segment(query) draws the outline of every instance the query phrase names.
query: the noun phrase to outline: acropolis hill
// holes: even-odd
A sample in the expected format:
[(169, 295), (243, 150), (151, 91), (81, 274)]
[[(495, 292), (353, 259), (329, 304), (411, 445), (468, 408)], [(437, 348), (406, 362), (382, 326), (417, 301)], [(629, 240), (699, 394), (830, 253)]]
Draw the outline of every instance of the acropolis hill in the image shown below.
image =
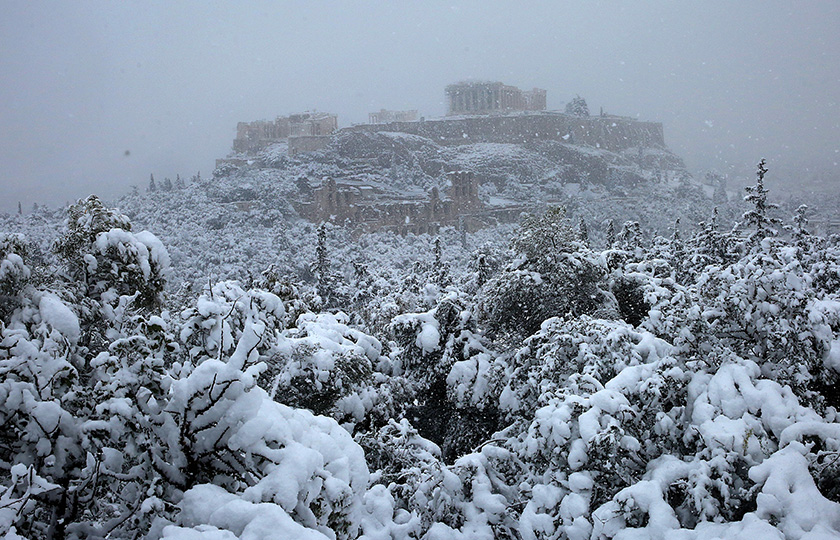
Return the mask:
[[(445, 118), (431, 119), (417, 118), (417, 111), (382, 111), (369, 114), (371, 123), (342, 128), (342, 131), (383, 131), (405, 133), (426, 137), (445, 145), (484, 142), (521, 144), (537, 140), (553, 140), (616, 151), (620, 151), (630, 147), (665, 147), (662, 123), (640, 121), (631, 118), (612, 115), (593, 116), (546, 110), (546, 91), (541, 89), (526, 91), (498, 82), (466, 82), (449, 85), (446, 89), (448, 112)], [(290, 155), (304, 151), (315, 151), (329, 144), (330, 135), (337, 130), (337, 116), (329, 113), (300, 113), (270, 121), (240, 122), (237, 127), (237, 136), (233, 144), (234, 151), (252, 153), (280, 141), (288, 141)]]
[[(654, 181), (667, 181), (687, 175), (681, 160), (666, 148), (662, 124), (613, 115), (590, 116), (585, 100), (575, 97), (563, 112), (546, 110), (546, 91), (536, 88), (526, 91), (498, 82), (463, 82), (446, 87), (447, 116), (427, 120), (415, 110), (401, 111), (380, 110), (369, 114), (370, 123), (337, 129), (337, 115), (311, 111), (272, 120), (238, 124), (233, 155), (216, 163), (221, 168), (283, 167), (308, 171), (297, 181), (301, 193), (291, 202), (299, 215), (313, 221), (341, 224), (360, 231), (389, 230), (418, 233), (431, 232), (444, 225), (475, 227), (490, 221), (514, 219), (536, 201), (535, 181), (546, 190), (539, 202), (561, 201), (569, 189), (586, 189), (590, 184), (604, 185), (613, 190)], [(311, 174), (323, 168), (326, 174)]]

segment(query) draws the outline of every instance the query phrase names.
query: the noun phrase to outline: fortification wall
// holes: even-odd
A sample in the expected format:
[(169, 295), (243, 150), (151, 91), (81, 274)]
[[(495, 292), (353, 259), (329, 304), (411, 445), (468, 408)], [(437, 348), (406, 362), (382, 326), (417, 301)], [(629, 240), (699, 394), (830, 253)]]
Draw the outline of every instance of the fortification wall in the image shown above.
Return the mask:
[(320, 150), (324, 148), (330, 143), (330, 136), (293, 136), (288, 138), (288, 155), (293, 156), (305, 152), (312, 152)]
[(443, 119), (414, 122), (394, 122), (386, 124), (351, 126), (344, 130), (374, 132), (389, 131), (413, 134), (429, 138), (440, 144), (449, 145), (468, 144), (480, 142), (507, 143), (524, 143), (536, 140), (553, 140), (602, 148), (612, 151), (619, 151), (632, 147), (665, 147), (663, 127), (661, 123), (639, 121), (627, 118), (606, 116), (578, 117), (557, 113), (543, 113), (500, 116), (481, 116)]

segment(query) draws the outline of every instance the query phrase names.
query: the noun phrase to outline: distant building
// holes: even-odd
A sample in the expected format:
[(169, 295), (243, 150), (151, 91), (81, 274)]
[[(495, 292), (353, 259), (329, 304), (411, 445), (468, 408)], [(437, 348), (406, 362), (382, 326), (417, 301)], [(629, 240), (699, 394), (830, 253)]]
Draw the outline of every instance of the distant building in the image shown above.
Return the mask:
[(289, 137), (302, 136), (325, 136), (330, 134), (337, 129), (337, 115), (326, 113), (314, 113), (306, 113), (294, 114), (289, 116), (290, 132)]
[(233, 152), (238, 153), (255, 153), (274, 143), (288, 141), (290, 137), (320, 137), (327, 136), (337, 129), (337, 118), (336, 114), (313, 112), (306, 112), (283, 117), (278, 117), (273, 121), (238, 122), (237, 127), (237, 134), (233, 144)]
[(418, 111), (416, 110), (394, 111), (382, 109), (378, 112), (369, 113), (369, 124), (382, 124), (394, 122), (413, 122), (418, 120)]
[(535, 88), (529, 91), (523, 91), (516, 87), (497, 82), (460, 82), (446, 87), (446, 92), (448, 104), (448, 115), (490, 114), (517, 111), (537, 111), (546, 109), (546, 90)]

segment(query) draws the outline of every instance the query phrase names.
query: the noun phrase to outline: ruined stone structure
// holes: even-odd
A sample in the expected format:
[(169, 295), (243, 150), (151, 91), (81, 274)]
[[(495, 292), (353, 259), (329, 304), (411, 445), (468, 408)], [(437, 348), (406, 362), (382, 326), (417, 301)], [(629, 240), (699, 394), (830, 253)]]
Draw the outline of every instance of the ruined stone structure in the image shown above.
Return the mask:
[(315, 222), (328, 222), (352, 227), (358, 232), (388, 230), (403, 234), (412, 233), (416, 234), (435, 233), (443, 225), (459, 225), (459, 219), (481, 210), (482, 205), (478, 197), (478, 184), (474, 174), (467, 171), (457, 171), (446, 174), (451, 184), (443, 198), (436, 187), (428, 193), (401, 194), (393, 192), (388, 186), (344, 179), (337, 181), (331, 178), (326, 180), (314, 189), (312, 203), (298, 205), (298, 210), (302, 215)]
[(418, 119), (418, 110), (395, 111), (382, 109), (378, 112), (369, 113), (369, 124), (379, 124), (395, 122), (412, 122)]
[[(546, 91), (539, 89), (526, 91), (498, 82), (469, 82), (449, 85), (446, 89), (449, 107), (449, 117), (417, 121), (417, 111), (390, 111), (385, 109), (369, 114), (370, 123), (343, 128), (340, 134), (357, 133), (394, 132), (420, 136), (440, 145), (459, 145), (481, 143), (523, 144), (538, 141), (554, 141), (568, 145), (585, 146), (618, 153), (628, 149), (660, 148), (666, 150), (662, 124), (611, 115), (589, 116), (546, 111)], [(398, 191), (375, 174), (348, 174), (348, 178), (331, 178), (313, 185), (304, 180), (302, 190), (305, 199), (294, 203), (300, 215), (315, 222), (329, 222), (348, 226), (359, 232), (391, 230), (402, 234), (432, 232), (445, 225), (472, 226), (489, 220), (514, 219), (524, 208), (516, 204), (484, 208), (478, 196), (478, 181), (472, 171), (447, 172), (447, 186), (443, 195), (436, 188), (427, 193), (420, 191), (409, 193)], [(337, 116), (325, 113), (305, 113), (264, 121), (238, 124), (234, 152), (252, 155), (235, 155), (222, 161), (222, 165), (247, 166), (258, 160), (253, 154), (272, 143), (286, 141), (291, 156), (323, 149), (329, 144), (337, 127)]]
[(497, 82), (462, 82), (447, 86), (446, 91), (448, 106), (448, 115), (494, 114), (516, 111), (537, 111), (546, 109), (546, 90), (534, 88), (530, 91), (523, 91), (516, 87)]
[(274, 143), (287, 141), (294, 137), (318, 137), (327, 136), (337, 129), (337, 116), (329, 113), (308, 112), (282, 117), (278, 117), (273, 121), (240, 122), (237, 125), (237, 134), (233, 144), (233, 152), (238, 153), (255, 153)]
[(330, 142), (330, 135), (316, 136), (305, 136), (293, 136), (288, 139), (288, 156), (294, 156), (301, 153), (314, 152), (325, 148)]

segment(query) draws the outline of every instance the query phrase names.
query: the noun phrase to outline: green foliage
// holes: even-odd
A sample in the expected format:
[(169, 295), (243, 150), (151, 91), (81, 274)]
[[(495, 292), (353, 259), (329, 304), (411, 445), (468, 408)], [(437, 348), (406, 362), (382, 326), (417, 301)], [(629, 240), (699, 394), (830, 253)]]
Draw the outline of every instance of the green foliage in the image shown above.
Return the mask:
[(0, 321), (7, 322), (9, 317), (16, 308), (20, 306), (23, 289), (28, 283), (32, 274), (24, 261), (27, 256), (27, 247), (23, 235), (0, 235)]
[(135, 302), (138, 307), (149, 310), (161, 304), (169, 260), (167, 252), (152, 234), (146, 232), (133, 234), (128, 218), (116, 211), (104, 207), (96, 196), (92, 196), (71, 206), (68, 211), (67, 231), (55, 244), (55, 251), (67, 265), (68, 274), (75, 281), (85, 286), (84, 296), (99, 299), (104, 297), (111, 298), (122, 295), (135, 295)]
[(750, 244), (756, 244), (768, 236), (772, 237), (778, 234), (777, 226), (781, 223), (778, 219), (770, 216), (769, 211), (778, 208), (778, 205), (766, 202), (768, 190), (764, 187), (764, 178), (768, 170), (766, 166), (766, 160), (762, 159), (757, 167), (756, 185), (745, 187), (747, 194), (743, 199), (753, 207), (742, 215), (742, 219), (750, 230), (748, 239)]
[(636, 326), (647, 318), (650, 306), (646, 301), (644, 297), (644, 291), (639, 281), (625, 276), (620, 276), (610, 282), (610, 289), (616, 299), (619, 312), (623, 320), (629, 324)]
[(600, 286), (605, 271), (581, 240), (561, 208), (551, 208), (542, 215), (526, 218), (513, 242), (515, 258), (499, 275), (484, 287), (481, 303), (481, 317), (491, 332), (524, 337), (536, 331), (544, 320), (558, 316), (576, 316), (594, 312), (608, 301)]

